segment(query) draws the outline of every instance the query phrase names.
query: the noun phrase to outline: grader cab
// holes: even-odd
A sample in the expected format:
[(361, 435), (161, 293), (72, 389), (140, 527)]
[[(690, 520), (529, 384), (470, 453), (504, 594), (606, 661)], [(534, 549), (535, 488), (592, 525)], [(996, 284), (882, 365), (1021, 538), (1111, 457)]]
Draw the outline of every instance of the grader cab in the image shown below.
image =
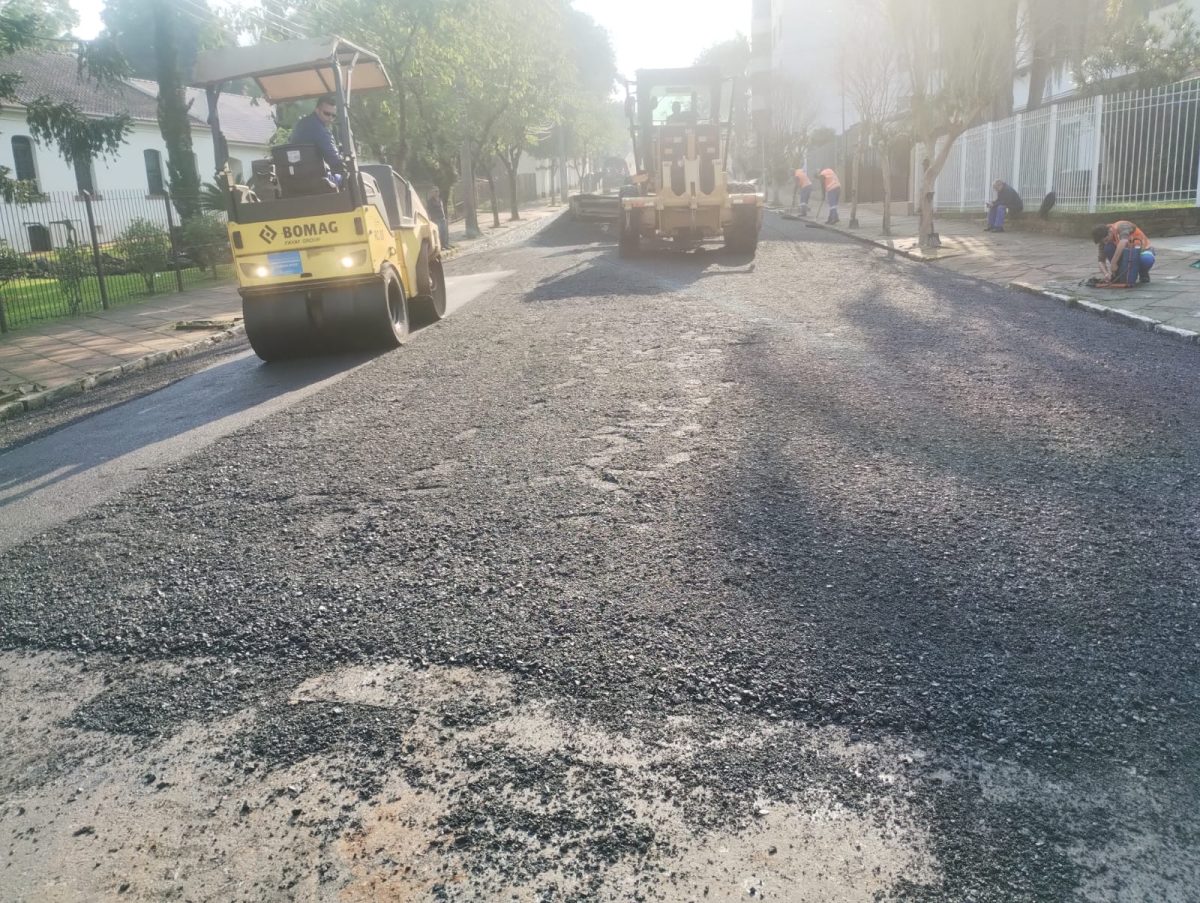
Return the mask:
[[(337, 351), (392, 348), (404, 342), (413, 320), (435, 320), (444, 315), (447, 303), (438, 231), (410, 184), (388, 166), (358, 163), (347, 110), (352, 92), (386, 89), (391, 83), (377, 55), (335, 36), (221, 49), (199, 54), (192, 84), (205, 89), (217, 163), (217, 182), (227, 199), (228, 229), (248, 340), (264, 361)], [(343, 173), (333, 173), (316, 145), (298, 144), (273, 148), (271, 159), (253, 162), (251, 185), (236, 184), (228, 164), (228, 148), (220, 127), (219, 97), (226, 83), (253, 78), (269, 104), (334, 97)]]
[(626, 102), (637, 169), (633, 184), (623, 189), (619, 242), (620, 256), (637, 254), (644, 241), (668, 240), (684, 248), (720, 237), (731, 252), (755, 254), (765, 199), (751, 185), (733, 182), (727, 173), (732, 132), (733, 88), (714, 67), (696, 67), (683, 69), (639, 70)]

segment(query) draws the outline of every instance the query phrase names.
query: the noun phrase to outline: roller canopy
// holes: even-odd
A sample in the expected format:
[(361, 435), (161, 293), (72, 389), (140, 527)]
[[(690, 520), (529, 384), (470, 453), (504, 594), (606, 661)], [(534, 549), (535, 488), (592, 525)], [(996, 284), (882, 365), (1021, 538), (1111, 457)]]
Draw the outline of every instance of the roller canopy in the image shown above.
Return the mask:
[(204, 51), (198, 55), (193, 72), (192, 86), (209, 88), (236, 79), (253, 78), (262, 90), (266, 100), (272, 104), (307, 99), (336, 92), (332, 61), (335, 57), (342, 67), (354, 66), (350, 85), (354, 93), (390, 87), (391, 82), (378, 56), (336, 36), (329, 36)]

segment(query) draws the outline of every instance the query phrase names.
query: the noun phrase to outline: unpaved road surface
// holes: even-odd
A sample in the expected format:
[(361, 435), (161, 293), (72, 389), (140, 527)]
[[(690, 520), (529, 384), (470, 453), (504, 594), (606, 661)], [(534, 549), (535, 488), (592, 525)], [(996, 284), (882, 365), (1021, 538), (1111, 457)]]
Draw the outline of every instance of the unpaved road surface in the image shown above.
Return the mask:
[(391, 355), (266, 368), (236, 353), (90, 399), (73, 415), (19, 428), (0, 457), (0, 513), (10, 540), (0, 558), (0, 900), (626, 901), (1192, 901), (1199, 899), (1200, 419), (1196, 349), (903, 261), (771, 217), (755, 261), (703, 253), (619, 261), (604, 230), (559, 221), (522, 242), (455, 261), (450, 269), (471, 301)]

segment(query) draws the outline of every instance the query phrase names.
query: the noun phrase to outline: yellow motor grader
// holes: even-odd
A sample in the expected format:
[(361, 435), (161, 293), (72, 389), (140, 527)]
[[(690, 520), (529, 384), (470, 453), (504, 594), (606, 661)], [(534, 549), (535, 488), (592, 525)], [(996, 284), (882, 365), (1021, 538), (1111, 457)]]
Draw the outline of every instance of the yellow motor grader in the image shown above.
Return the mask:
[[(387, 89), (391, 82), (377, 55), (333, 36), (206, 51), (197, 56), (192, 84), (206, 90), (219, 184), (227, 198), (228, 231), (248, 339), (257, 355), (267, 361), (328, 352), (395, 347), (404, 341), (413, 320), (431, 321), (444, 315), (447, 301), (438, 231), (410, 184), (387, 165), (360, 164), (356, 157), (348, 113), (351, 92)], [(253, 186), (236, 184), (228, 163), (228, 147), (220, 126), (219, 98), (225, 84), (253, 78), (268, 104), (336, 97), (338, 133), (345, 172), (336, 177), (315, 145), (302, 144), (274, 147), (270, 159), (252, 163)]]
[(732, 101), (735, 94), (715, 67), (639, 70), (626, 102), (637, 170), (632, 184), (622, 189), (619, 252), (622, 257), (637, 254), (644, 240), (670, 240), (677, 246), (687, 247), (721, 237), (729, 251), (752, 255), (756, 252), (765, 199), (752, 185), (730, 181), (727, 169), (732, 132)]

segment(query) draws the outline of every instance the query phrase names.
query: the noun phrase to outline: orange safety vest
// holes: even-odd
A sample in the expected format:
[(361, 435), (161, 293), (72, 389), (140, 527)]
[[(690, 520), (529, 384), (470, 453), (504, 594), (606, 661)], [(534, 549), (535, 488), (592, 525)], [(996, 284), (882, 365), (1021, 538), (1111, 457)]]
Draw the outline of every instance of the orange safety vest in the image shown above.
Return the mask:
[(798, 188), (802, 189), (811, 186), (812, 182), (803, 169), (797, 169), (795, 172), (795, 179)]
[(1131, 222), (1127, 221), (1118, 221), (1109, 225), (1108, 241), (1115, 245), (1120, 242), (1119, 227), (1126, 223), (1133, 227), (1130, 235), (1128, 241), (1129, 246), (1144, 250), (1150, 248), (1150, 243), (1148, 238), (1141, 229)]
[(830, 168), (826, 168), (818, 174), (823, 179), (824, 185), (824, 190), (827, 192), (841, 187), (840, 182), (835, 172)]

